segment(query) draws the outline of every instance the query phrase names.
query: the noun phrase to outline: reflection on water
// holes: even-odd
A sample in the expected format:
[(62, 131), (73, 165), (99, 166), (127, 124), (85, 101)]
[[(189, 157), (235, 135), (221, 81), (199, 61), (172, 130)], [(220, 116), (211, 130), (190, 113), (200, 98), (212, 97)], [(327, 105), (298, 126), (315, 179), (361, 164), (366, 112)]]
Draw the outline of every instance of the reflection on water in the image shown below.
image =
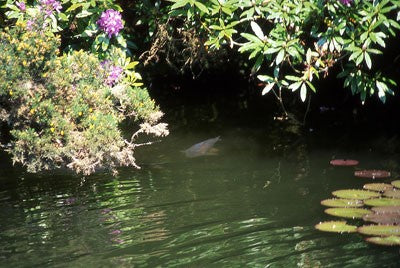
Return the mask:
[[(0, 174), (1, 185), (0, 192), (0, 267), (85, 267), (157, 267), (193, 266), (201, 267), (395, 267), (399, 262), (398, 248), (378, 247), (364, 243), (362, 236), (356, 234), (334, 235), (316, 231), (313, 226), (320, 221), (327, 220), (319, 201), (328, 197), (331, 191), (341, 188), (359, 187), (364, 182), (352, 176), (354, 168), (334, 168), (328, 165), (333, 156), (358, 159), (367, 168), (391, 168), (396, 174), (396, 161), (389, 155), (375, 151), (363, 150), (356, 146), (351, 147), (347, 144), (325, 146), (320, 143), (316, 146), (305, 138), (289, 142), (273, 139), (270, 134), (249, 129), (229, 129), (222, 133), (189, 134), (176, 132), (162, 142), (140, 151), (143, 170), (121, 169), (117, 179), (103, 173), (84, 178), (59, 173), (36, 175), (30, 175), (3, 164)], [(216, 144), (220, 154), (188, 159), (180, 151), (199, 141), (215, 136), (221, 134), (221, 141)]]

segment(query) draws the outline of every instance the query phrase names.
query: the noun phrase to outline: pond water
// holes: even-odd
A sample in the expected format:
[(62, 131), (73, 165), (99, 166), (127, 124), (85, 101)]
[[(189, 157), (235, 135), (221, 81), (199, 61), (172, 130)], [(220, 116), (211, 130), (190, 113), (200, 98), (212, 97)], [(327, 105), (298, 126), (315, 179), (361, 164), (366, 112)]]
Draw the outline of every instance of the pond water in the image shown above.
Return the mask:
[[(319, 201), (330, 197), (332, 191), (345, 188), (360, 188), (368, 179), (354, 178), (354, 167), (333, 167), (328, 164), (333, 157), (359, 159), (361, 168), (390, 169), (396, 177), (399, 170), (398, 164), (386, 138), (361, 139), (358, 131), (351, 135), (337, 135), (340, 131), (308, 131), (283, 135), (276, 128), (244, 121), (237, 125), (214, 120), (198, 121), (189, 126), (184, 124), (172, 126), (170, 136), (149, 147), (142, 147), (137, 156), (142, 170), (122, 168), (116, 178), (103, 172), (87, 177), (67, 175), (61, 171), (32, 175), (18, 168), (12, 168), (5, 156), (1, 157), (0, 182), (0, 267), (398, 267), (400, 263), (399, 248), (383, 247), (366, 244), (363, 236), (356, 234), (330, 234), (315, 230), (314, 225), (325, 220), (333, 220), (332, 216), (325, 215)], [(186, 159), (181, 151), (200, 141), (217, 136), (222, 136), (215, 146), (220, 151), (215, 155)]]

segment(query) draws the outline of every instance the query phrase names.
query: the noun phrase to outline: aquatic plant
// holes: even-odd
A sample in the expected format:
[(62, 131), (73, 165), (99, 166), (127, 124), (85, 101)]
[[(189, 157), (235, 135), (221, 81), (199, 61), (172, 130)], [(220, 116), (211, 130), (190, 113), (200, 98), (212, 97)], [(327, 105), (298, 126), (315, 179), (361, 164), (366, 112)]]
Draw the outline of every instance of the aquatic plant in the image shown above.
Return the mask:
[(330, 161), (330, 164), (334, 166), (355, 166), (359, 164), (359, 161), (350, 159), (334, 159)]
[(377, 179), (378, 178), (387, 178), (391, 176), (391, 174), (389, 171), (381, 170), (357, 170), (359, 171), (355, 171), (354, 174), (356, 177), (367, 178)]
[(374, 191), (382, 192), (388, 190), (392, 190), (393, 188), (394, 187), (390, 184), (384, 183), (368, 183), (370, 184), (365, 184), (363, 187), (364, 189)]
[(357, 232), (362, 233), (360, 234), (379, 236), (394, 236), (392, 235), (399, 236), (400, 234), (400, 226), (396, 225), (365, 225), (357, 228)]
[(398, 225), (400, 222), (400, 213), (378, 213), (374, 212), (376, 213), (367, 214), (363, 216), (363, 220), (366, 221), (375, 223), (379, 224), (383, 224), (387, 225), (394, 224)]
[(353, 199), (362, 200), (371, 198), (376, 197), (380, 197), (380, 194), (376, 192), (363, 190), (355, 189), (346, 189), (342, 190), (337, 190), (331, 193), (335, 196), (341, 198), (349, 199)]
[(384, 237), (372, 237), (366, 238), (366, 241), (374, 244), (386, 246), (399, 246), (400, 244), (400, 237), (398, 236), (388, 236)]
[(370, 209), (376, 213), (382, 214), (387, 213), (399, 213), (400, 215), (400, 206), (383, 206), (378, 207), (373, 207)]
[(364, 205), (362, 201), (361, 200), (351, 199), (331, 198), (333, 199), (326, 199), (321, 201), (321, 205), (327, 206), (330, 207), (361, 207)]
[(383, 196), (393, 198), (400, 198), (400, 190), (387, 190), (383, 192)]
[[(338, 230), (349, 228), (350, 232), (357, 232), (365, 235), (380, 236), (384, 236), (388, 237), (372, 237), (366, 238), (366, 241), (374, 244), (390, 246), (400, 245), (400, 199), (383, 197), (387, 193), (386, 195), (391, 195), (400, 191), (394, 190), (392, 184), (382, 183), (374, 183), (366, 184), (362, 187), (375, 191), (356, 190), (358, 189), (333, 191), (333, 195), (345, 198), (353, 198), (356, 196), (363, 201), (348, 199), (340, 199), (334, 198), (321, 201), (321, 205), (330, 206), (332, 207), (324, 210), (324, 212), (330, 215), (343, 218), (360, 219), (366, 222), (376, 223), (372, 225), (364, 225), (359, 227), (350, 225), (343, 221), (332, 221), (322, 222), (316, 225), (315, 228), (322, 231), (331, 232), (342, 232)], [(364, 205), (368, 206), (373, 208), (364, 207)]]
[(357, 231), (357, 226), (352, 225), (348, 225), (345, 221), (329, 221), (325, 222), (322, 222), (316, 225), (315, 224), (315, 228), (319, 230), (328, 232), (345, 233), (353, 233)]
[(400, 206), (400, 199), (392, 198), (380, 197), (382, 198), (375, 198), (367, 200), (364, 201), (364, 204), (370, 206)]
[(394, 180), (396, 181), (392, 181), (391, 184), (395, 187), (399, 189), (400, 189), (400, 180)]
[(341, 217), (346, 218), (350, 218), (354, 219), (357, 218), (361, 218), (365, 215), (370, 213), (371, 211), (367, 209), (359, 208), (351, 208), (347, 207), (345, 208), (329, 208), (324, 211), (326, 213), (333, 216)]

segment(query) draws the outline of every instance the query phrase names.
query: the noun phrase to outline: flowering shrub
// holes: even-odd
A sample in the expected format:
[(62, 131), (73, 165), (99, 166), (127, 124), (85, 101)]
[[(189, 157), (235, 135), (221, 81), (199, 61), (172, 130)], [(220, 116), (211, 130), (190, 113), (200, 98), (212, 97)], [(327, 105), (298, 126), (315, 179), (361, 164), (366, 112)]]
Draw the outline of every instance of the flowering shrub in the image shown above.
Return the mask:
[(106, 71), (107, 75), (105, 82), (107, 85), (111, 86), (115, 84), (120, 78), (122, 74), (123, 70), (120, 66), (118, 66), (112, 65), (112, 64), (109, 60), (105, 60), (100, 63), (103, 68)]
[(121, 14), (117, 11), (116, 10), (108, 9), (101, 14), (100, 18), (97, 22), (97, 23), (102, 31), (103, 30), (108, 36), (111, 39), (112, 35), (117, 36), (119, 32), (123, 27), (122, 18)]
[(272, 91), (281, 102), (281, 90), (287, 90), (299, 93), (301, 100), (305, 101), (310, 92), (317, 90), (313, 83), (322, 76), (327, 76), (334, 65), (342, 69), (338, 78), (344, 78), (344, 87), (350, 87), (352, 94), (359, 94), (363, 103), (367, 96), (377, 95), (384, 103), (387, 95), (394, 94), (395, 82), (377, 69), (374, 61), (379, 59), (389, 38), (399, 38), (398, 31), (400, 27), (400, 1), (388, 0), (381, 1), (361, 0), (282, 0), (278, 1), (260, 0), (208, 0), (204, 1), (190, 0), (172, 0), (170, 16), (180, 19), (183, 23), (179, 31), (187, 31), (194, 28), (199, 36), (207, 40), (204, 44), (211, 50), (217, 50), (223, 47), (237, 48), (239, 52), (247, 54), (250, 61), (254, 62), (252, 71), (264, 84), (262, 95)]
[[(121, 49), (113, 48), (105, 55), (110, 59), (102, 63), (96, 55), (82, 50), (66, 53), (59, 55), (60, 38), (44, 28), (40, 30), (30, 30), (28, 23), (18, 22), (15, 26), (0, 32), (0, 61), (5, 64), (0, 65), (0, 121), (7, 125), (12, 138), (7, 150), (12, 156), (14, 163), (20, 163), (32, 172), (65, 166), (79, 173), (90, 174), (99, 168), (105, 168), (114, 172), (118, 166), (137, 166), (133, 155), (136, 147), (145, 144), (136, 144), (135, 140), (140, 133), (158, 136), (168, 135), (167, 124), (158, 123), (162, 115), (148, 94), (147, 90), (141, 87), (140, 75), (133, 70), (138, 62), (132, 62)], [(119, 127), (120, 123), (128, 118), (136, 122), (139, 128), (130, 138), (125, 138)], [(40, 3), (53, 6), (54, 1)], [(39, 27), (35, 23), (32, 27)]]

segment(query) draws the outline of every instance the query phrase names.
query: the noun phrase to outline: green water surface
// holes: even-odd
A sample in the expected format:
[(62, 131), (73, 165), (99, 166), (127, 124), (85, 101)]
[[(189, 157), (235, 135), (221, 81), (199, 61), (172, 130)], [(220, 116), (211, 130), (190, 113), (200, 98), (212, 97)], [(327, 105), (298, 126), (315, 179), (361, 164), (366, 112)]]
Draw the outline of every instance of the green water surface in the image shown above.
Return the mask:
[[(360, 188), (367, 180), (353, 177), (354, 167), (331, 167), (328, 162), (335, 157), (359, 159), (361, 168), (390, 169), (396, 174), (397, 162), (391, 153), (374, 149), (354, 137), (334, 140), (309, 131), (278, 142), (266, 128), (226, 126), (195, 131), (184, 129), (171, 129), (171, 135), (155, 145), (140, 150), (137, 155), (143, 169), (122, 168), (116, 178), (102, 171), (90, 177), (75, 176), (61, 171), (31, 175), (16, 167), (12, 168), (6, 156), (2, 157), (0, 173), (0, 267), (400, 267), (399, 248), (382, 247), (366, 244), (363, 236), (356, 234), (330, 234), (315, 230), (314, 225), (325, 220), (334, 220), (332, 216), (324, 215), (320, 201), (331, 196), (332, 191), (344, 188)], [(180, 152), (195, 143), (219, 135), (222, 139), (215, 146), (219, 151), (217, 155), (188, 159)]]

